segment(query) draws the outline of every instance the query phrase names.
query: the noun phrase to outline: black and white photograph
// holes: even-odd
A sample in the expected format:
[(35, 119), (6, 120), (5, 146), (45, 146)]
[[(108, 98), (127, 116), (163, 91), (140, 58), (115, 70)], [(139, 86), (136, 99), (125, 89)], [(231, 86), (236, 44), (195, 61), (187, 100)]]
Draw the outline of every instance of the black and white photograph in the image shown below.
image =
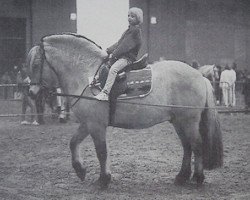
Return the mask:
[(250, 0), (0, 0), (0, 200), (246, 200), (250, 199)]

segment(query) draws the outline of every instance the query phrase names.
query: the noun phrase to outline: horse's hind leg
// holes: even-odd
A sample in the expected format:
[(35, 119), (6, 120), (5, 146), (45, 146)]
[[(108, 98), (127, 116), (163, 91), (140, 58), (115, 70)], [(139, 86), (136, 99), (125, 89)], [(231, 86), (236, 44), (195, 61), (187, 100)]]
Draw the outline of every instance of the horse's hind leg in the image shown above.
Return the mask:
[(203, 166), (203, 156), (202, 139), (199, 130), (199, 122), (195, 122), (191, 120), (186, 122), (185, 123), (185, 132), (188, 137), (189, 137), (191, 145), (192, 152), (194, 153), (194, 173), (192, 178), (197, 184), (199, 186), (203, 183), (204, 179)]
[(91, 134), (95, 147), (97, 155), (100, 165), (100, 172), (99, 183), (102, 189), (103, 188), (107, 188), (111, 180), (111, 175), (109, 167), (108, 158), (107, 148), (106, 139), (106, 127), (103, 126), (98, 124), (93, 124), (91, 127)]
[(178, 135), (181, 141), (183, 148), (183, 157), (181, 169), (175, 179), (175, 184), (179, 185), (183, 185), (189, 179), (191, 175), (191, 157), (192, 153), (191, 146), (190, 142), (182, 128), (180, 122), (179, 124), (175, 122), (174, 124), (173, 124)]
[(197, 134), (192, 137), (192, 150), (194, 154), (194, 173), (192, 179), (192, 181), (196, 182), (199, 187), (203, 182), (205, 178), (203, 171), (203, 158), (202, 145), (201, 136)]
[(75, 170), (75, 171), (77, 175), (83, 182), (84, 178), (85, 180), (86, 170), (82, 165), (80, 157), (80, 145), (81, 143), (88, 135), (89, 134), (87, 128), (85, 124), (81, 124), (78, 129), (76, 134), (71, 138), (70, 144), (70, 148), (72, 156), (72, 165)]

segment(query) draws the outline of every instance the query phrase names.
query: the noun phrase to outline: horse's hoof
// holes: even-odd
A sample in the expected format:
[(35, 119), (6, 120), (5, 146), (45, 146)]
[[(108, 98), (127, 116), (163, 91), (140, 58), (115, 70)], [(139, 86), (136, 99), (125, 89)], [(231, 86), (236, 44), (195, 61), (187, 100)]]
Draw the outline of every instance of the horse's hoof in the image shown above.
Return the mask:
[(86, 173), (86, 168), (85, 170), (79, 162), (75, 162), (77, 163), (72, 163), (73, 168), (74, 168), (77, 175), (80, 179), (82, 181), (86, 180), (85, 179)]
[(103, 189), (107, 189), (111, 181), (111, 174), (109, 173), (110, 174), (101, 175), (98, 180), (100, 188)]
[(191, 180), (191, 182), (197, 184), (197, 187), (199, 187), (203, 184), (205, 177), (202, 173), (202, 175), (194, 174)]
[(185, 177), (177, 175), (175, 178), (174, 184), (178, 186), (182, 186), (185, 185), (188, 179)]

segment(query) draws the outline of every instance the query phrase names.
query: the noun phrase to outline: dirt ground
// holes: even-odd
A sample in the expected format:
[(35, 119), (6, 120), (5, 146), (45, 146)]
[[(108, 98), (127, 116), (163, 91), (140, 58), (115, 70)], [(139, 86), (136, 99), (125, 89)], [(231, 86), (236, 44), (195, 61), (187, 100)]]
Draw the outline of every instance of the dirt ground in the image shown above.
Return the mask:
[(182, 156), (182, 148), (176, 133), (169, 123), (164, 123), (145, 130), (128, 130), (108, 127), (108, 144), (111, 163), (112, 181), (109, 188), (103, 191), (97, 188), (94, 183), (99, 178), (99, 167), (91, 137), (87, 137), (82, 146), (82, 155), (84, 163), (87, 167), (86, 181), (82, 182), (76, 176), (71, 165), (71, 157), (69, 147), (69, 141), (78, 124), (72, 121), (66, 124), (59, 124), (46, 117), (47, 124), (42, 126), (20, 126), (18, 119), (1, 118), (0, 125), (0, 199), (13, 200), (38, 200), (43, 199), (47, 200), (54, 199), (73, 200), (106, 199), (111, 200), (124, 199), (157, 199), (161, 200), (174, 199), (250, 199), (250, 184), (249, 180), (250, 174), (250, 115), (238, 114), (228, 115), (220, 113), (220, 119), (223, 132), (224, 150), (224, 167), (219, 169), (205, 172), (206, 180), (201, 189), (190, 183), (181, 187), (173, 184), (174, 179), (180, 168)]

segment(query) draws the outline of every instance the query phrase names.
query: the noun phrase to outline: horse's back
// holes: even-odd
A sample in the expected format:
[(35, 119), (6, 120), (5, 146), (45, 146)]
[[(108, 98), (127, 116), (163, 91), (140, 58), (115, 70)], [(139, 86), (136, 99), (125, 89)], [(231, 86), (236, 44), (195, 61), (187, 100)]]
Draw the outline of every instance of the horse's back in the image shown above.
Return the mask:
[(171, 60), (167, 61), (163, 61), (152, 64), (151, 67), (153, 74), (153, 78), (156, 79), (164, 79), (164, 82), (169, 82), (169, 84), (174, 82), (178, 82), (188, 84), (193, 84), (197, 81), (203, 81), (203, 79), (201, 75), (198, 71), (187, 64), (179, 61), (174, 61)]
[(204, 106), (206, 95), (206, 88), (204, 79), (202, 75), (195, 69), (185, 63), (177, 61), (163, 61), (155, 63), (151, 66), (152, 70), (152, 90), (154, 90), (156, 95), (157, 94), (160, 96), (165, 96), (168, 104), (181, 105), (199, 106)]

